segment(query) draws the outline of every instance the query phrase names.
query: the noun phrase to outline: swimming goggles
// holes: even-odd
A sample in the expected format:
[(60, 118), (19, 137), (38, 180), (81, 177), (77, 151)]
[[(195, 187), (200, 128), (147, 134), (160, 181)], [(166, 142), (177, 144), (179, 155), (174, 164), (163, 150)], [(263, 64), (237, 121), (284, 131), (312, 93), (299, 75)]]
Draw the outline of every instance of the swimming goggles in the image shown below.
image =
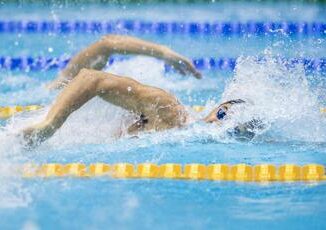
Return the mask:
[(221, 108), (217, 111), (216, 116), (218, 120), (220, 120), (225, 119), (223, 118), (227, 115), (226, 112), (227, 110), (223, 108)]

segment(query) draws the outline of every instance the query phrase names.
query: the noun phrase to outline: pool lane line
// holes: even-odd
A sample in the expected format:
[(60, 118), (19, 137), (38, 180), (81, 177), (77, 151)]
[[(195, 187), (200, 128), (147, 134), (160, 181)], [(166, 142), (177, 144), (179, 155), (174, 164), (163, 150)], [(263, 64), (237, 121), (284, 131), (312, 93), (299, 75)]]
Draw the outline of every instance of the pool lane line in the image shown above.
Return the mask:
[[(71, 58), (66, 56), (56, 57), (38, 57), (24, 56), (18, 57), (0, 56), (0, 70), (25, 71), (25, 72), (34, 71), (44, 71), (56, 69), (63, 69), (67, 65)], [(228, 58), (222, 57), (218, 58), (210, 57), (193, 58), (192, 61), (196, 68), (200, 70), (228, 71), (232, 71), (235, 69), (237, 58)], [(271, 60), (278, 62), (289, 67), (292, 67), (298, 64), (302, 64), (305, 70), (308, 71), (326, 72), (326, 57), (322, 58), (275, 58)], [(109, 66), (116, 62), (127, 60), (129, 58), (123, 57), (117, 57), (113, 58), (109, 58), (107, 65)], [(168, 72), (172, 69), (169, 66), (165, 65), (165, 71)], [(257, 61), (262, 62), (266, 60), (263, 58), (256, 58)]]
[(19, 173), (25, 178), (54, 178), (73, 177), (82, 178), (105, 177), (115, 178), (136, 179), (146, 178), (149, 179), (177, 179), (200, 180), (231, 181), (254, 182), (279, 182), (302, 181), (321, 181), (326, 180), (325, 169), (324, 165), (316, 164), (307, 164), (302, 166), (294, 164), (285, 164), (278, 166), (271, 164), (261, 164), (252, 166), (247, 164), (237, 164), (233, 165), (225, 164), (209, 164), (209, 165), (193, 163), (183, 165), (175, 163), (160, 164), (146, 163), (135, 164), (125, 163), (110, 164), (102, 163), (95, 163), (87, 165), (80, 163), (58, 164), (60, 163), (48, 163), (39, 165), (31, 164), (26, 164), (20, 169)]
[[(0, 119), (7, 119), (22, 112), (31, 111), (33, 111), (41, 109), (43, 107), (40, 105), (29, 105), (23, 106), (18, 105), (14, 106), (0, 106)], [(200, 112), (204, 111), (206, 107), (204, 106), (199, 105), (195, 105), (190, 107), (196, 112)], [(326, 115), (326, 108), (320, 108), (320, 111), (321, 113)]]
[(164, 35), (162, 34), (185, 35), (200, 35), (223, 36), (229, 37), (230, 36), (253, 35), (259, 36), (278, 35), (315, 36), (322, 36), (326, 35), (326, 23), (317, 21), (309, 22), (282, 21), (278, 22), (269, 21), (269, 22), (258, 21), (238, 22), (220, 22), (216, 21), (212, 22), (182, 22), (178, 21), (166, 22), (155, 22), (136, 20), (126, 20), (125, 19), (110, 21), (83, 21), (79, 20), (73, 21), (30, 21), (14, 20), (0, 21), (0, 33), (20, 33), (33, 34), (37, 33), (56, 34), (95, 34), (118, 33), (126, 34), (130, 33), (153, 34)]
[(22, 112), (33, 111), (38, 110), (42, 108), (42, 106), (38, 105), (29, 105), (23, 106), (17, 105), (15, 106), (0, 106), (0, 119), (7, 119), (17, 114)]

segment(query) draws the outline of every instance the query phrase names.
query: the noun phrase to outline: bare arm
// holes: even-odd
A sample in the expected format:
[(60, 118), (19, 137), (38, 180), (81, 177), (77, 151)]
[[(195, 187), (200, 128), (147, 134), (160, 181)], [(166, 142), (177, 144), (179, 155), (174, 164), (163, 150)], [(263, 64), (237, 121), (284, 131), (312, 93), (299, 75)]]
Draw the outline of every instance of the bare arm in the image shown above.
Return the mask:
[[(52, 136), (64, 123), (71, 114), (93, 98), (97, 96), (112, 104), (139, 115), (143, 114), (149, 117), (156, 117), (161, 114), (157, 110), (153, 108), (153, 105), (164, 107), (168, 107), (179, 103), (174, 96), (169, 94), (161, 89), (144, 85), (131, 78), (118, 76), (112, 74), (94, 70), (82, 69), (74, 79), (63, 90), (58, 96), (53, 105), (50, 109), (45, 119), (39, 123), (24, 129), (22, 132), (25, 139), (28, 145), (36, 145)], [(139, 129), (136, 123), (135, 125), (127, 131), (135, 131)], [(164, 116), (160, 117), (164, 120)]]
[(201, 74), (197, 71), (191, 61), (179, 54), (168, 48), (168, 47), (146, 41), (133, 37), (128, 36), (110, 35), (103, 38), (107, 42), (107, 46), (111, 49), (111, 54), (126, 54), (124, 55), (133, 54), (144, 55), (154, 57), (162, 60), (173, 67), (182, 74), (193, 74), (197, 78), (201, 78)]
[[(92, 70), (82, 69), (74, 79), (60, 93), (51, 107), (45, 119), (37, 124), (25, 128), (22, 132), (27, 144), (32, 146), (44, 141), (53, 135), (64, 123), (69, 116), (94, 97), (97, 96), (108, 95), (108, 102), (115, 104), (115, 100), (116, 95), (122, 93), (121, 89), (127, 91), (128, 86), (135, 84), (133, 80), (115, 76), (111, 74)], [(123, 97), (122, 97), (120, 102), (124, 102)], [(123, 107), (126, 104), (121, 103)]]
[(76, 76), (82, 68), (100, 70), (104, 68), (109, 57), (114, 54), (123, 54), (127, 55), (131, 54), (151, 56), (160, 59), (164, 61), (182, 74), (186, 74), (188, 73), (192, 74), (197, 78), (201, 78), (201, 74), (196, 70), (191, 61), (168, 48), (164, 46), (128, 36), (112, 35), (105, 36), (95, 43), (91, 45), (73, 57), (64, 70), (60, 73), (58, 78), (49, 88), (58, 88), (64, 86)]

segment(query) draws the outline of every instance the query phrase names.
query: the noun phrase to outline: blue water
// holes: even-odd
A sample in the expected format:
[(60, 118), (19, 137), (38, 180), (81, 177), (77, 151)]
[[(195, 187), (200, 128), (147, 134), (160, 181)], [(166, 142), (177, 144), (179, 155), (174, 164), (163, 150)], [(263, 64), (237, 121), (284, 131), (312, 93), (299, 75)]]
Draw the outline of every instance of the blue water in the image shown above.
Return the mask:
[[(182, 77), (174, 73), (164, 73), (164, 66), (162, 62), (150, 58), (136, 57), (114, 65), (106, 71), (132, 76), (142, 82), (163, 88), (175, 94), (186, 105), (205, 105), (209, 108), (201, 114), (194, 113), (194, 117), (202, 117), (216, 104), (229, 98), (243, 97), (255, 102), (253, 109), (234, 117), (234, 121), (241, 121), (242, 117), (259, 114), (269, 126), (251, 142), (239, 142), (228, 137), (214, 126), (197, 123), (187, 128), (152, 134), (141, 134), (138, 139), (123, 138), (117, 141), (111, 137), (127, 113), (98, 99), (93, 100), (71, 116), (66, 123), (51, 139), (32, 151), (24, 151), (15, 135), (22, 128), (41, 119), (58, 93), (45, 90), (44, 84), (56, 76), (57, 71), (30, 72), (0, 71), (0, 105), (39, 104), (46, 106), (44, 110), (22, 114), (6, 121), (1, 121), (0, 138), (0, 156), (2, 164), (0, 172), (0, 207), (1, 229), (37, 229), (78, 228), (87, 229), (120, 228), (124, 229), (153, 228), (165, 229), (172, 228), (264, 229), (323, 229), (326, 223), (326, 186), (325, 182), (315, 183), (274, 183), (268, 184), (197, 181), (151, 180), (73, 179), (41, 179), (25, 180), (13, 175), (12, 169), (15, 165), (27, 162), (41, 163), (50, 162), (68, 163), (73, 162), (93, 163), (97, 162), (116, 163), (121, 162), (138, 163), (142, 162), (165, 163), (246, 163), (252, 165), (263, 163), (277, 164), (292, 163), (302, 165), (308, 163), (326, 164), (326, 120), (318, 111), (326, 104), (325, 77), (323, 73), (305, 73), (300, 65), (288, 68), (272, 58), (278, 56), (295, 58), (302, 57), (319, 58), (324, 57), (326, 49), (325, 37), (300, 38), (283, 36), (271, 37), (229, 37), (150, 35), (135, 34), (139, 37), (164, 44), (189, 57), (240, 57), (235, 72), (203, 71), (204, 78), (200, 82), (190, 76)], [(217, 20), (241, 21), (274, 19), (280, 21), (326, 21), (325, 7), (316, 5), (287, 4), (267, 5), (238, 3), (209, 5), (170, 6), (79, 6), (69, 7), (54, 5), (49, 8), (39, 6), (27, 7), (1, 6), (0, 19), (38, 20), (47, 19), (82, 19), (86, 20), (128, 18), (150, 20), (210, 21)], [(100, 37), (95, 34), (48, 35), (44, 34), (0, 34), (0, 56), (50, 56), (71, 55)], [(267, 61), (263, 63), (256, 62), (251, 56), (265, 57)]]

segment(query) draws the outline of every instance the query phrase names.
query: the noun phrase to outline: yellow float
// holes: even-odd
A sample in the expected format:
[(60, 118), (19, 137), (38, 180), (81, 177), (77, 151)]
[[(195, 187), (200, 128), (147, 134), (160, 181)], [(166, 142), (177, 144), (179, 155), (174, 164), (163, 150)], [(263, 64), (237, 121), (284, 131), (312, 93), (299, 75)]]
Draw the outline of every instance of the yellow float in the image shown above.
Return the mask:
[(208, 165), (192, 163), (184, 165), (171, 163), (159, 165), (150, 163), (143, 163), (136, 165), (128, 163), (119, 163), (110, 165), (105, 163), (95, 163), (88, 165), (80, 163), (59, 164), (55, 163), (50, 163), (39, 165), (25, 164), (21, 170), (23, 178), (54, 178), (70, 177), (87, 178), (100, 177), (132, 179), (138, 178), (155, 179), (173, 179), (196, 180), (227, 181), (256, 182), (268, 182), (277, 181), (281, 182), (302, 181), (319, 181), (326, 180), (325, 167), (319, 164), (309, 164), (301, 166), (293, 164), (286, 164), (278, 166), (270, 164), (261, 164), (253, 166), (246, 164), (238, 164), (234, 165), (222, 164), (214, 164)]

